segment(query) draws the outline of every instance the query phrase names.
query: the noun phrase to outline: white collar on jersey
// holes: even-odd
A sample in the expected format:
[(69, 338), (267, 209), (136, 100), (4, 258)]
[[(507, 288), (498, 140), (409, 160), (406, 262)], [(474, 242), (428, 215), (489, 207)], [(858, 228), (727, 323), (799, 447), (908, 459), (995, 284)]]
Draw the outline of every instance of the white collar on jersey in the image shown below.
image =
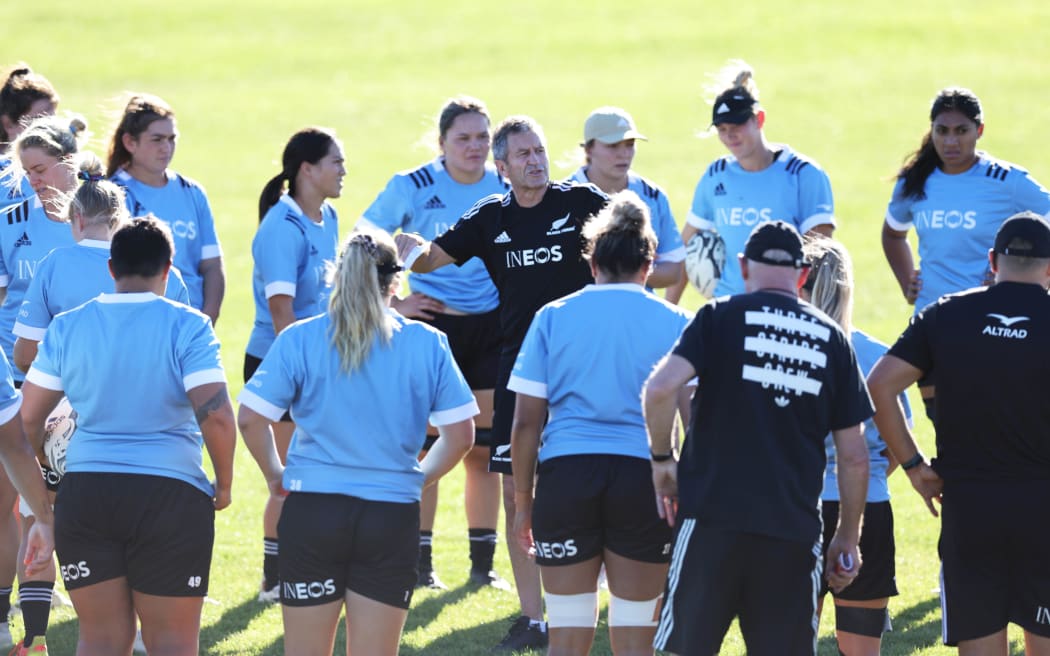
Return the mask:
[(100, 303), (114, 304), (135, 303), (144, 303), (159, 299), (160, 297), (152, 292), (129, 292), (125, 293), (104, 293), (97, 297)]
[(298, 214), (306, 219), (311, 224), (319, 226), (324, 224), (324, 208), (326, 201), (322, 203), (321, 209), (322, 211), (322, 221), (315, 221), (304, 213), (300, 206), (296, 202), (289, 193), (285, 193), (280, 197), (279, 201), (287, 205), (291, 208)]
[(111, 242), (107, 241), (90, 239), (83, 239), (77, 243), (77, 245), (88, 248), (103, 249), (110, 250)]
[(637, 283), (626, 282), (622, 283), (608, 283), (600, 284), (594, 283), (588, 285), (581, 290), (584, 292), (613, 291), (628, 291), (646, 293), (645, 287)]

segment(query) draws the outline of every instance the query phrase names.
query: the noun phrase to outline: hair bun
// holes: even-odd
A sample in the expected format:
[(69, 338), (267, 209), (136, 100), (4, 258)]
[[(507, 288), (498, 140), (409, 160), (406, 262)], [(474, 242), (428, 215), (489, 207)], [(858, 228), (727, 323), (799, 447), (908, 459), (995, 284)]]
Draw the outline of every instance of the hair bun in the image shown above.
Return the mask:
[(81, 116), (75, 116), (70, 119), (69, 128), (70, 132), (75, 136), (87, 129), (87, 123)]

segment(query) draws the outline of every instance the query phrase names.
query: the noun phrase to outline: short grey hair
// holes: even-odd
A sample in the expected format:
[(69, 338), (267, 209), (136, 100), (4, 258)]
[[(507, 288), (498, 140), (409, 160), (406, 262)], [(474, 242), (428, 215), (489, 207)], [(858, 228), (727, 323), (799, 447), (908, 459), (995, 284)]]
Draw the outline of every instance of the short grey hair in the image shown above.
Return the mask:
[(506, 118), (498, 125), (492, 139), (493, 159), (506, 162), (508, 154), (508, 139), (511, 134), (521, 134), (531, 132), (538, 136), (544, 144), (546, 140), (542, 129), (536, 121), (530, 117), (523, 115), (514, 115)]

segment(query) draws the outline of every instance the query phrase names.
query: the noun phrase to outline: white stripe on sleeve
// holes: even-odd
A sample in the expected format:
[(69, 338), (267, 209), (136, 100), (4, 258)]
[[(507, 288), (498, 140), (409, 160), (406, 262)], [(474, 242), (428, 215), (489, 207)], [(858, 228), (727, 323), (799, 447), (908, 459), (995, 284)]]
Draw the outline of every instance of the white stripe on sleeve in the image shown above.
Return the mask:
[(32, 366), (24, 379), (41, 387), (55, 391), (63, 391), (63, 387), (61, 378), (44, 373)]
[(523, 378), (512, 374), (507, 384), (507, 388), (512, 391), (537, 398), (547, 399), (547, 385), (543, 383)]
[(281, 408), (269, 402), (247, 389), (243, 389), (238, 397), (238, 402), (273, 422), (279, 421), (286, 411), (286, 409)]
[(225, 376), (223, 369), (218, 368), (216, 369), (208, 369), (194, 372), (187, 375), (183, 378), (184, 389), (188, 392), (190, 390), (203, 385), (211, 383), (226, 383)]
[(430, 414), (429, 420), (432, 425), (437, 427), (452, 424), (478, 415), (480, 411), (475, 400), (472, 399), (469, 403), (463, 405), (455, 408), (445, 410), (435, 411)]
[(275, 281), (265, 286), (264, 290), (264, 294), (267, 299), (277, 295), (285, 295), (294, 297), (296, 292), (296, 285), (294, 282), (280, 281)]

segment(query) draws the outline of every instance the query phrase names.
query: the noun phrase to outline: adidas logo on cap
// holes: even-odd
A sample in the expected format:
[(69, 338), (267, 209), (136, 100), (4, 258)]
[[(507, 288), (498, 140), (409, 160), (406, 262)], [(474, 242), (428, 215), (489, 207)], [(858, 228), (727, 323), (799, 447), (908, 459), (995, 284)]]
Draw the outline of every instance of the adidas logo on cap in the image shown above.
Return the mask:
[(511, 239), (504, 230), (500, 235), (495, 238), (494, 243), (500, 244), (503, 243), (507, 243), (511, 242)]
[(436, 194), (428, 200), (424, 206), (424, 209), (443, 209), (447, 207)]
[(720, 114), (727, 113), (731, 110), (730, 109), (727, 104), (724, 102), (717, 108), (716, 113)]

